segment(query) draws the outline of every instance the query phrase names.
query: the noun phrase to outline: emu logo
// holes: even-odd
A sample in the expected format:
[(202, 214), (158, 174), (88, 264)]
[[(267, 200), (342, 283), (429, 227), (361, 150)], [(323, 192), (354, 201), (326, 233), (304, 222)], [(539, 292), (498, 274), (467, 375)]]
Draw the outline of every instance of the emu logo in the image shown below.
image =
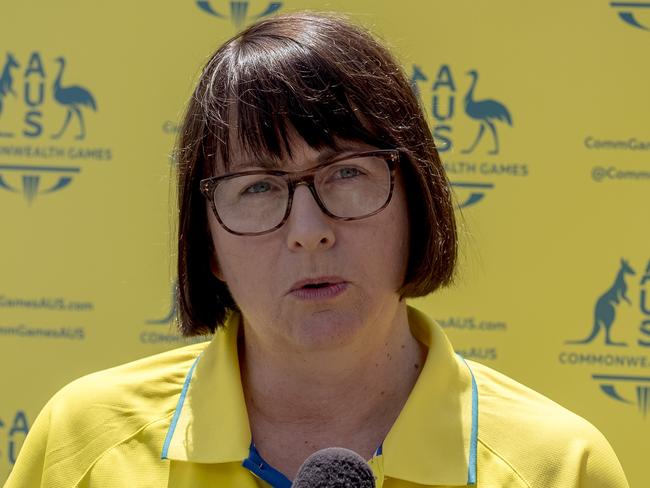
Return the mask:
[[(497, 127), (496, 123), (504, 123), (510, 126), (513, 125), (511, 114), (503, 103), (492, 99), (476, 100), (475, 92), (478, 84), (479, 75), (476, 70), (470, 70), (466, 74), (471, 80), (470, 85), (464, 95), (463, 106), (465, 115), (478, 123), (476, 135), (471, 143), (460, 152), (464, 154), (474, 153), (483, 139), (487, 129), (491, 139), (491, 147), (486, 154), (495, 155), (500, 153), (500, 148)], [(432, 98), (430, 104), (430, 114), (434, 120), (433, 135), (435, 140), (440, 143), (438, 147), (439, 151), (444, 152), (452, 149), (453, 145), (451, 121), (455, 118), (456, 97), (457, 87), (450, 66), (442, 64), (431, 85)], [(414, 64), (411, 79), (411, 84), (416, 95), (422, 100), (422, 95), (419, 84), (430, 80), (420, 67)], [(487, 141), (482, 147), (487, 148)]]
[(223, 19), (230, 19), (238, 30), (249, 20), (256, 20), (269, 15), (279, 10), (282, 6), (282, 2), (269, 2), (266, 7), (259, 13), (249, 15), (249, 6), (250, 2), (245, 0), (234, 0), (229, 2), (230, 10), (229, 14), (222, 13), (212, 6), (213, 1), (207, 0), (196, 0), (196, 4), (201, 10), (210, 15)]
[(479, 101), (474, 100), (474, 92), (478, 79), (478, 74), (474, 69), (466, 73), (473, 79), (470, 88), (464, 98), (464, 105), (465, 113), (471, 118), (479, 122), (479, 128), (475, 141), (466, 149), (462, 150), (463, 153), (470, 153), (474, 151), (484, 133), (486, 127), (489, 128), (493, 137), (494, 147), (488, 154), (499, 154), (499, 142), (495, 122), (500, 121), (512, 126), (512, 120), (509, 112), (505, 106), (501, 103), (491, 99), (487, 99)]
[(646, 31), (650, 31), (650, 23), (645, 25), (639, 22), (635, 14), (639, 13), (646, 8), (650, 15), (650, 2), (611, 2), (610, 6), (618, 11), (619, 18), (629, 25)]
[(64, 122), (60, 130), (56, 134), (52, 135), (53, 140), (61, 137), (67, 128), (73, 116), (76, 115), (79, 123), (79, 132), (75, 137), (76, 140), (84, 139), (86, 134), (83, 115), (81, 110), (83, 106), (96, 111), (97, 107), (94, 99), (91, 93), (86, 89), (80, 86), (72, 86), (62, 87), (61, 84), (62, 75), (65, 68), (65, 59), (59, 56), (55, 61), (59, 64), (59, 68), (57, 76), (53, 86), (53, 93), (55, 101), (67, 110), (66, 117)]
[(161, 325), (170, 324), (173, 320), (177, 313), (178, 286), (177, 280), (172, 284), (171, 295), (171, 302), (168, 313), (163, 317), (158, 319), (154, 319), (148, 320), (144, 323), (151, 325)]
[(628, 289), (626, 281), (626, 275), (635, 275), (636, 273), (626, 260), (621, 259), (620, 263), (620, 267), (612, 286), (597, 299), (594, 312), (594, 321), (591, 332), (586, 338), (579, 340), (567, 341), (566, 344), (587, 344), (593, 341), (602, 331), (604, 334), (605, 344), (613, 346), (628, 346), (623, 342), (616, 342), (611, 339), (611, 329), (614, 323), (616, 315), (616, 308), (620, 305), (621, 298), (631, 305), (632, 303), (626, 294)]

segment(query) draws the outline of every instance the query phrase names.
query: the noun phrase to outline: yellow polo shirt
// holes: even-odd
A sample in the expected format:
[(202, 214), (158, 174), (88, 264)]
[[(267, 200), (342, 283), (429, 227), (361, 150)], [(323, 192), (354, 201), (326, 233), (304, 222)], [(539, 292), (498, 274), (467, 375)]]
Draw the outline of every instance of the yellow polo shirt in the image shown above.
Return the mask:
[[(234, 315), (210, 342), (188, 346), (83, 377), (62, 389), (46, 405), (32, 427), (5, 488), (231, 487), (290, 487), (290, 481), (261, 458), (252, 443), (240, 377), (237, 354), (238, 315)], [(419, 377), (399, 417), (369, 463), (376, 476), (378, 488), (404, 488), (477, 486), (481, 488), (623, 488), (629, 486), (614, 452), (600, 432), (588, 422), (528, 388), (491, 369), (456, 356), (442, 329), (419, 311), (409, 307), (409, 322), (413, 335), (429, 348), (427, 358)]]

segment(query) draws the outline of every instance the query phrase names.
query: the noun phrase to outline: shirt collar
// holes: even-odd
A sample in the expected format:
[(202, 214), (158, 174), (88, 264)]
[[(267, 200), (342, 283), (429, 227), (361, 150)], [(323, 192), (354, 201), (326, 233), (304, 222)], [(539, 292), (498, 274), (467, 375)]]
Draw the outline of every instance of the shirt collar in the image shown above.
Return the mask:
[(163, 448), (162, 457), (172, 460), (206, 463), (220, 463), (241, 461), (248, 456), (251, 437), (245, 401), (241, 383), (237, 347), (237, 340), (240, 314), (233, 313), (223, 327), (219, 327), (210, 343), (197, 359), (188, 374), (175, 411)]
[(478, 391), (471, 371), (463, 359), (454, 353), (452, 346), (440, 326), (415, 308), (408, 307), (409, 323), (413, 336), (428, 347), (427, 359), (406, 403), (383, 443), (384, 472), (385, 476), (425, 485), (464, 486), (476, 483), (476, 459), (478, 416)]
[[(414, 308), (408, 306), (408, 317), (412, 334), (429, 349), (426, 360), (419, 377), (406, 403), (383, 443), (382, 450), (384, 475), (424, 485), (464, 486), (476, 483), (476, 458), (478, 394), (473, 376), (467, 364), (455, 354), (442, 329), (425, 315)], [(220, 328), (188, 374), (163, 447), (162, 457), (173, 460), (207, 463), (241, 462), (248, 457), (251, 435), (241, 382), (237, 351), (237, 340), (240, 316), (233, 313), (225, 326)]]

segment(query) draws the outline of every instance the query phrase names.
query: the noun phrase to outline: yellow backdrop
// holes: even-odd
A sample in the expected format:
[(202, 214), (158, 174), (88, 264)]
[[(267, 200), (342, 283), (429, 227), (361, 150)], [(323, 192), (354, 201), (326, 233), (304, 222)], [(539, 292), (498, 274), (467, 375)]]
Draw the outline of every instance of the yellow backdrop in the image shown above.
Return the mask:
[(650, 3), (591, 0), (522, 2), (515, 0), (386, 1), (210, 0), (83, 2), (79, 0), (37, 1), (3, 1), (0, 35), (0, 362), (0, 483), (6, 478), (32, 421), (46, 400), (61, 386), (82, 374), (181, 345), (171, 323), (173, 227), (170, 154), (179, 118), (202, 63), (218, 44), (258, 17), (303, 8), (343, 11), (374, 30), (396, 50), (420, 97), (458, 198), (463, 258), (455, 287), (414, 303), (441, 322), (462, 354), (501, 370), (589, 419), (604, 432), (617, 452), (633, 487), (649, 484), (644, 471), (650, 427), (650, 89)]

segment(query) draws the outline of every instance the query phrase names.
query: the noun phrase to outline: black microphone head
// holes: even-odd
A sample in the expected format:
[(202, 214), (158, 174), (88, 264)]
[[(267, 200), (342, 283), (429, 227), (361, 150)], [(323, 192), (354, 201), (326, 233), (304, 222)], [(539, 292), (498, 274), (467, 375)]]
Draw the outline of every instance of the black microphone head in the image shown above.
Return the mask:
[(299, 469), (291, 488), (375, 488), (375, 480), (372, 470), (362, 457), (355, 452), (345, 448), (333, 447), (320, 450), (314, 453), (306, 459)]

